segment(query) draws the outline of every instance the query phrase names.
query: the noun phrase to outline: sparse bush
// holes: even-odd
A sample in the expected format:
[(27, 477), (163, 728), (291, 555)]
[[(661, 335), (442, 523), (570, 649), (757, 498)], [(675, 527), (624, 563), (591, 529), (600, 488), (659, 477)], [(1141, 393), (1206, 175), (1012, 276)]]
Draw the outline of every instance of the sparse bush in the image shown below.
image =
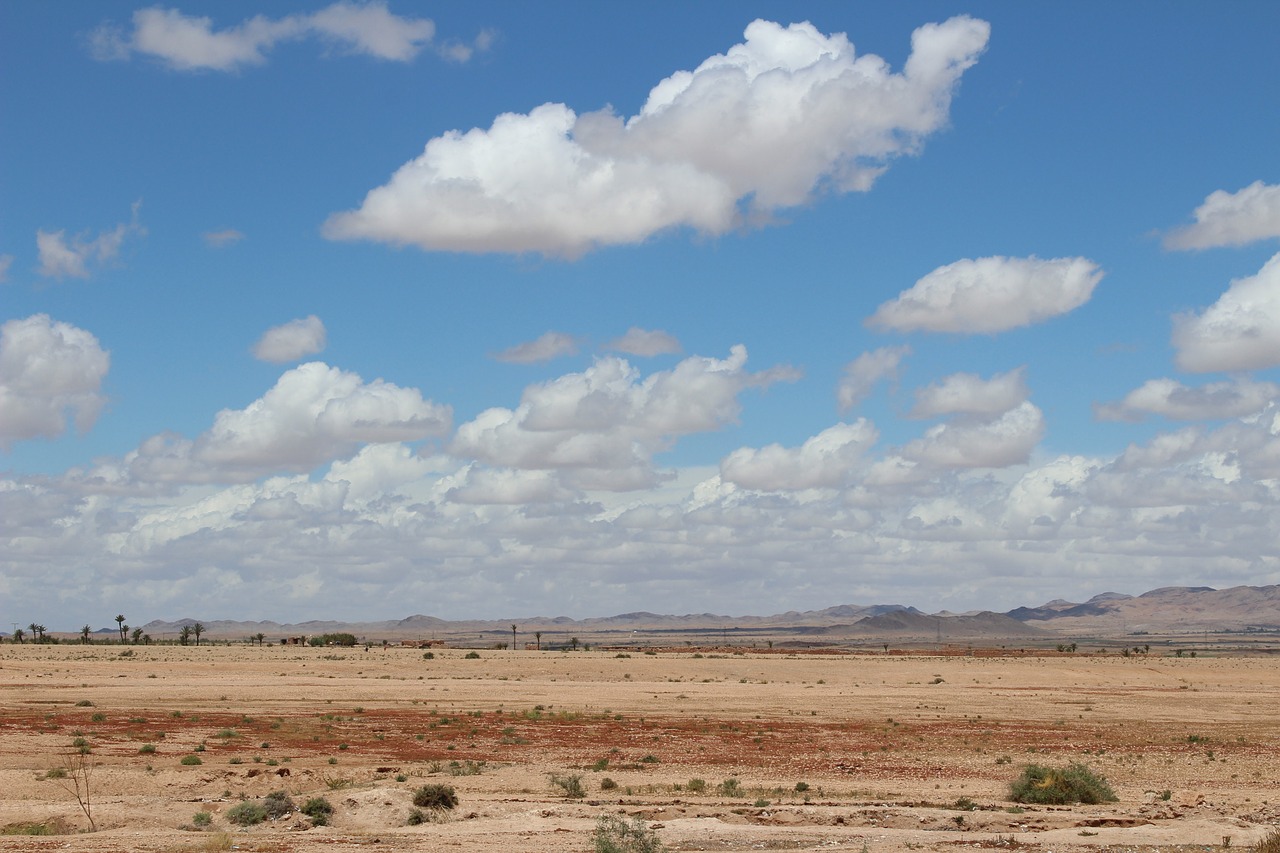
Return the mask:
[(68, 774), (66, 768), (57, 767), (49, 770), (45, 773), (43, 778), (48, 779), (66, 779)]
[(270, 792), (263, 800), (262, 803), (268, 817), (274, 820), (285, 816), (297, 810), (296, 806), (288, 795), (283, 791)]
[(407, 825), (412, 826), (420, 825), (428, 821), (427, 815), (420, 809), (414, 808), (409, 813), (406, 822)]
[(475, 651), (470, 651), (463, 657), (466, 659), (480, 659), (480, 654)]
[(595, 853), (663, 853), (666, 849), (654, 832), (646, 827), (643, 821), (637, 817), (630, 824), (614, 815), (603, 815), (598, 818), (593, 837), (593, 841)]
[(552, 784), (562, 789), (566, 798), (575, 799), (586, 797), (586, 792), (582, 784), (582, 778), (581, 774), (550, 774), (550, 780)]
[(156, 744), (146, 743), (139, 748), (138, 752), (141, 754), (155, 754), (157, 750)]
[(703, 793), (707, 788), (707, 783), (702, 778), (691, 778), (686, 784), (686, 789), (693, 793)]
[(439, 810), (450, 810), (457, 806), (458, 800), (455, 790), (452, 786), (437, 783), (422, 786), (413, 794), (413, 804), (418, 807)]
[(1073, 763), (1064, 768), (1050, 768), (1038, 765), (1029, 765), (1025, 767), (1019, 777), (1011, 783), (1010, 798), (1016, 802), (1044, 805), (1060, 805), (1072, 803), (1095, 804), (1114, 801), (1118, 799), (1107, 781), (1083, 764)]
[(240, 826), (251, 826), (264, 822), (267, 817), (267, 811), (261, 803), (256, 801), (244, 801), (229, 809), (226, 814), (226, 818), (230, 823)]
[(185, 755), (180, 760), (180, 764), (187, 766), (194, 766), (203, 764), (201, 758), (195, 755)]
[(212, 822), (212, 813), (205, 811), (201, 811), (194, 814), (192, 820), (192, 824), (199, 829), (203, 829), (209, 827)]
[(600, 787), (602, 791), (616, 790), (619, 787), (616, 781), (609, 777), (603, 777), (600, 782)]
[(729, 777), (721, 782), (716, 791), (723, 796), (734, 797), (742, 796), (743, 792), (741, 785), (738, 779), (734, 777)]
[(1256, 843), (1254, 847), (1255, 853), (1280, 853), (1280, 828), (1276, 828)]
[(807, 792), (810, 788), (809, 783), (801, 781), (796, 783), (794, 787), (795, 791), (800, 793)]
[(301, 812), (309, 817), (315, 826), (323, 826), (327, 824), (334, 810), (333, 806), (323, 797), (315, 797), (308, 800), (301, 808)]
[(976, 809), (977, 805), (971, 798), (965, 797), (960, 797), (954, 803), (953, 808), (965, 811), (972, 811)]

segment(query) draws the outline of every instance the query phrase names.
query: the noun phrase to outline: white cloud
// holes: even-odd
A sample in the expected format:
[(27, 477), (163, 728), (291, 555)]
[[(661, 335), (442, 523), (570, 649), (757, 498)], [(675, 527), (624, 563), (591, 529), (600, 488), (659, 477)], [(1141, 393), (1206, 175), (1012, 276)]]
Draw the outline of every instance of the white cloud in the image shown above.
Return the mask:
[(495, 360), (512, 363), (525, 364), (548, 361), (563, 356), (576, 354), (578, 350), (578, 342), (574, 337), (560, 332), (548, 331), (535, 340), (517, 345), (494, 355)]
[(836, 393), (838, 406), (841, 411), (846, 411), (864, 399), (869, 394), (876, 383), (883, 378), (895, 378), (902, 359), (912, 352), (909, 346), (879, 348), (862, 354), (845, 366), (842, 378), (838, 384)]
[(40, 263), (39, 272), (42, 276), (60, 279), (65, 278), (89, 278), (92, 264), (100, 266), (116, 258), (126, 238), (145, 235), (147, 230), (137, 222), (140, 203), (134, 202), (130, 223), (118, 223), (114, 229), (102, 232), (92, 239), (83, 234), (67, 238), (65, 230), (52, 231), (38, 230), (36, 240)]
[(1164, 246), (1173, 249), (1201, 249), (1228, 246), (1239, 246), (1261, 240), (1280, 237), (1280, 185), (1265, 185), (1260, 179), (1235, 193), (1218, 190), (1210, 194), (1194, 212), (1195, 224), (1175, 229), (1164, 239)]
[[(336, 2), (310, 15), (293, 15), (273, 20), (260, 14), (231, 27), (215, 29), (211, 18), (186, 15), (179, 10), (154, 7), (137, 10), (133, 15), (133, 31), (127, 35), (115, 24), (100, 25), (90, 36), (90, 47), (95, 58), (103, 60), (125, 60), (135, 53), (157, 58), (173, 69), (183, 71), (207, 70), (230, 71), (266, 62), (266, 53), (280, 42), (314, 37), (333, 44), (342, 52), (366, 55), (389, 61), (410, 61), (433, 40), (436, 26), (430, 19), (400, 17), (390, 12), (386, 3), (373, 0), (366, 3)], [(469, 51), (462, 55), (450, 49), (448, 58), (463, 61), (471, 56)]]
[(21, 320), (9, 320), (0, 327), (0, 448), (8, 450), (14, 442), (38, 437), (55, 438), (66, 432), (68, 413), (72, 417), (78, 430), (83, 432), (94, 424), (106, 401), (100, 386), (109, 369), (110, 357), (93, 334), (39, 313)]
[(996, 468), (1025, 463), (1044, 434), (1045, 424), (1041, 410), (1030, 402), (1024, 402), (992, 420), (975, 420), (960, 418), (933, 427), (921, 438), (909, 443), (901, 452), (904, 457), (938, 468)]
[(721, 480), (749, 489), (768, 491), (832, 488), (844, 485), (867, 449), (877, 440), (878, 434), (873, 425), (864, 418), (851, 424), (839, 423), (810, 438), (798, 448), (786, 448), (776, 443), (762, 448), (741, 448), (730, 453), (720, 464)]
[(1270, 403), (1280, 398), (1280, 384), (1239, 380), (1212, 383), (1192, 388), (1170, 378), (1152, 379), (1128, 394), (1119, 402), (1095, 406), (1095, 415), (1101, 420), (1137, 422), (1152, 414), (1175, 420), (1214, 420), (1240, 417), (1260, 412)]
[(304, 357), (322, 352), (326, 345), (326, 330), (321, 320), (315, 314), (302, 319), (296, 319), (282, 325), (268, 329), (252, 348), (252, 353), (256, 359), (273, 363), (281, 363), (298, 360)]
[(463, 504), (498, 505), (519, 505), (569, 501), (577, 496), (576, 492), (565, 487), (553, 472), (536, 470), (488, 469), (470, 466), (463, 482), (447, 492), (448, 499)]
[(598, 246), (635, 243), (669, 228), (687, 227), (706, 234), (722, 234), (748, 217), (763, 221), (775, 210), (803, 204), (820, 191), (866, 191), (895, 157), (919, 152), (924, 138), (944, 125), (957, 81), (985, 49), (990, 26), (972, 18), (960, 17), (916, 29), (905, 71), (895, 75), (877, 55), (858, 56), (844, 34), (825, 36), (807, 22), (786, 27), (759, 19), (747, 27), (744, 41), (691, 71), (677, 72), (654, 87), (639, 114), (624, 120), (607, 109), (579, 115), (564, 104), (547, 103), (526, 114), (500, 114), (487, 130), (453, 131), (429, 141), (422, 155), (401, 167), (384, 186), (370, 190), (359, 209), (332, 215), (322, 229), (330, 239), (367, 239), (434, 250), (481, 252), (534, 252), (572, 258)]
[(643, 378), (627, 361), (614, 357), (599, 358), (589, 369), (527, 388), (518, 409), (492, 408), (459, 427), (449, 449), (454, 455), (476, 459), (492, 466), (519, 469), (561, 470), (570, 484), (583, 489), (625, 490), (653, 486), (662, 478), (652, 465), (652, 455), (667, 448), (679, 436), (718, 429), (735, 420), (740, 409), (737, 397), (743, 390), (794, 377), (786, 368), (752, 374), (744, 369), (747, 357), (745, 347), (735, 346), (726, 360), (690, 356), (671, 369)]
[(364, 444), (410, 441), (446, 435), (451, 421), (450, 408), (424, 400), (419, 391), (378, 380), (366, 383), (358, 375), (313, 361), (285, 372), (271, 390), (245, 408), (220, 410), (211, 428), (193, 441), (162, 433), (149, 439), (124, 461), (134, 478), (143, 482), (244, 482), (277, 472), (307, 472), (319, 465), (349, 454)]
[(1233, 371), (1262, 369), (1280, 365), (1280, 253), (1272, 257), (1255, 276), (1232, 281), (1227, 291), (1211, 306), (1201, 313), (1175, 316), (1172, 342), (1177, 350), (1176, 361), (1179, 368), (1193, 372)]
[(902, 331), (922, 331), (970, 334), (999, 332), (1040, 322), (1071, 311), (1087, 302), (1103, 274), (1094, 263), (1084, 258), (1043, 259), (997, 257), (964, 259), (934, 270), (896, 298), (882, 304), (867, 322), (871, 325)]
[(1010, 410), (1027, 399), (1028, 391), (1025, 382), (1025, 371), (1020, 368), (1003, 374), (997, 374), (987, 381), (974, 374), (962, 373), (953, 374), (916, 392), (916, 403), (908, 416), (914, 418), (929, 418), (941, 415), (960, 414), (995, 416)]
[(675, 354), (682, 351), (681, 343), (673, 336), (661, 330), (646, 330), (632, 326), (625, 335), (612, 341), (605, 345), (605, 349), (643, 357), (649, 357), (666, 354)]
[(7, 281), (8, 273), (14, 259), (14, 256), (9, 254), (0, 254), (0, 283)]
[(232, 245), (243, 239), (245, 235), (241, 232), (235, 229), (223, 229), (217, 231), (205, 232), (202, 236), (208, 246), (215, 248), (221, 248)]

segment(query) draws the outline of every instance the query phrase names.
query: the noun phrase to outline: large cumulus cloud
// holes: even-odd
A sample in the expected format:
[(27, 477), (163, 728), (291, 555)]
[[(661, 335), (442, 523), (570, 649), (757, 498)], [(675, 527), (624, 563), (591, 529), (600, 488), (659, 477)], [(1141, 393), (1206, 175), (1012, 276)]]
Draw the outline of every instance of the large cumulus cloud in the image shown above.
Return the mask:
[(1193, 372), (1233, 371), (1262, 369), (1280, 365), (1280, 253), (1270, 259), (1256, 275), (1232, 281), (1227, 291), (1211, 306), (1202, 312), (1175, 317), (1172, 340), (1177, 352), (1176, 362), (1180, 368)]
[(94, 334), (66, 323), (52, 320), (48, 315), (38, 314), (24, 319), (7, 321), (0, 328), (0, 448), (9, 449), (14, 442), (38, 437), (54, 438), (66, 432), (68, 416), (82, 432), (93, 425), (107, 400), (101, 386), (109, 368), (110, 358)]
[(426, 249), (477, 252), (533, 252), (574, 257), (596, 246), (639, 242), (664, 229), (683, 226), (712, 235), (737, 226), (744, 212), (753, 218), (802, 203), (824, 188), (837, 192), (869, 189), (893, 158), (918, 151), (924, 138), (944, 125), (958, 80), (985, 49), (990, 27), (985, 22), (962, 16), (916, 29), (904, 71), (896, 73), (877, 55), (858, 55), (844, 34), (824, 35), (808, 23), (783, 26), (759, 19), (747, 27), (744, 42), (688, 71), (677, 72), (655, 86), (638, 114), (625, 120), (607, 110), (578, 114), (565, 104), (547, 103), (526, 114), (500, 114), (488, 129), (449, 132), (428, 142), (423, 154), (401, 167), (385, 185), (370, 191), (358, 209), (331, 215), (323, 230), (331, 239), (366, 239)]

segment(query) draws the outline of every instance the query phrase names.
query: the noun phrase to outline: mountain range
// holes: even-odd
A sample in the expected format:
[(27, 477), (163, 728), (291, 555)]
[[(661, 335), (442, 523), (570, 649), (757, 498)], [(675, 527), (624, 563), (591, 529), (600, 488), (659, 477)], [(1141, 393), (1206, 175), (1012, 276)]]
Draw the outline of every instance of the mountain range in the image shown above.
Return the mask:
[[(1280, 631), (1280, 585), (1240, 586), (1220, 590), (1208, 587), (1164, 587), (1135, 596), (1111, 592), (1101, 593), (1079, 603), (1057, 599), (1035, 607), (1020, 607), (1007, 612), (927, 613), (903, 604), (839, 605), (820, 610), (787, 612), (768, 616), (726, 616), (709, 613), (667, 615), (641, 611), (584, 619), (538, 616), (499, 620), (448, 620), (421, 614), (395, 620), (356, 622), (325, 620), (290, 623), (267, 621), (201, 620), (207, 637), (238, 638), (263, 633), (268, 639), (345, 632), (380, 640), (425, 639), (474, 635), (473, 640), (508, 637), (514, 624), (525, 641), (540, 631), (551, 640), (574, 633), (595, 636), (643, 633), (649, 642), (667, 635), (674, 642), (727, 640), (730, 631), (738, 642), (754, 634), (792, 634), (817, 640), (823, 638), (1020, 639), (1045, 641), (1056, 637)], [(158, 640), (198, 621), (186, 618), (173, 621), (154, 620), (141, 627)]]

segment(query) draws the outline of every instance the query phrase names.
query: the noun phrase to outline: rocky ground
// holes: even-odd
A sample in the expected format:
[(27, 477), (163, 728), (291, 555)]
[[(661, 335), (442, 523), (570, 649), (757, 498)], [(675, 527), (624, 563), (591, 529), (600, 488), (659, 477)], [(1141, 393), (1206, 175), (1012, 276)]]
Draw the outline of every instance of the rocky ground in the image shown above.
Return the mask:
[[(0, 825), (8, 834), (41, 825), (61, 835), (0, 835), (0, 851), (344, 851), (348, 850), (589, 851), (600, 815), (639, 818), (671, 851), (828, 850), (878, 851), (1025, 848), (1046, 852), (1247, 847), (1280, 823), (1279, 667), (1264, 657), (1064, 654), (795, 654), (726, 648), (572, 652), (481, 650), (349, 649), (262, 646), (145, 647), (0, 645)], [(1110, 781), (1120, 799), (1102, 806), (1022, 807), (1008, 800), (1008, 784), (1025, 764), (1085, 763)], [(298, 812), (245, 829), (227, 820), (233, 806), (284, 790), (297, 805), (322, 797), (335, 808), (328, 826), (318, 826)], [(431, 782), (451, 785), (460, 799), (456, 808), (410, 826), (413, 791)], [(196, 813), (208, 813), (208, 828), (195, 827)]]

